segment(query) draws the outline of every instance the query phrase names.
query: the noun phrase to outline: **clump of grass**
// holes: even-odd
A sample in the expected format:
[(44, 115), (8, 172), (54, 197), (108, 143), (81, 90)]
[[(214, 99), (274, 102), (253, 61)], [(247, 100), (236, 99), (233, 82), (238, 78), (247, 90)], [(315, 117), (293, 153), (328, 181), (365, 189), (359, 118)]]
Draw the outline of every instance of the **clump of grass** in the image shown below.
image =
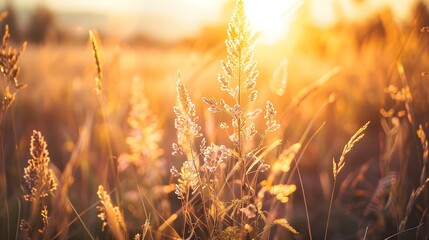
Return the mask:
[[(165, 158), (163, 157), (164, 151), (160, 146), (164, 133), (161, 127), (161, 122), (158, 116), (149, 108), (149, 102), (144, 93), (143, 83), (137, 77), (132, 80), (130, 102), (131, 108), (128, 115), (127, 122), (130, 128), (128, 136), (125, 140), (129, 148), (129, 153), (121, 154), (118, 160), (118, 171), (127, 178), (123, 178), (124, 204), (129, 207), (124, 209), (126, 216), (135, 216), (137, 222), (151, 219), (149, 223), (156, 228), (161, 225), (162, 217), (170, 214), (170, 203), (167, 198), (168, 194), (175, 190), (173, 183), (169, 185), (164, 185), (165, 178), (167, 177), (168, 171)], [(136, 186), (138, 186), (138, 194), (141, 199), (141, 204), (132, 200), (136, 193)], [(144, 216), (126, 210), (132, 208), (136, 211), (142, 210)], [(147, 211), (146, 206), (152, 203), (158, 203), (153, 206), (152, 211)]]
[[(427, 168), (429, 151), (428, 143), (425, 132), (422, 126), (423, 125), (419, 125), (419, 129), (417, 131), (417, 135), (420, 140), (421, 145), (423, 150), (422, 155), (423, 164), (422, 171), (420, 177), (420, 186), (416, 189), (412, 191), (407, 204), (405, 214), (399, 225), (399, 231), (404, 231), (409, 217), (417, 201), (417, 200), (429, 182), (429, 178), (427, 177), (426, 168)], [(424, 215), (421, 217), (424, 218)]]
[(95, 35), (93, 31), (89, 31), (89, 38), (92, 48), (93, 52), (93, 56), (95, 60), (95, 64), (97, 72), (97, 77), (95, 77), (95, 93), (96, 93), (100, 111), (104, 127), (104, 132), (106, 139), (106, 143), (108, 151), (108, 169), (110, 169), (113, 175), (114, 182), (116, 190), (115, 195), (116, 200), (118, 203), (118, 207), (121, 208), (121, 198), (120, 191), (121, 193), (119, 178), (119, 173), (117, 164), (116, 157), (113, 152), (109, 126), (110, 122), (109, 113), (106, 106), (105, 101), (103, 97), (102, 84), (103, 76), (101, 59), (100, 54), (99, 45)]
[[(4, 203), (6, 221), (7, 237), (9, 237), (9, 232), (10, 226), (9, 221), (8, 191), (8, 180), (6, 174), (6, 168), (13, 169), (6, 165), (5, 148), (5, 136), (6, 126), (5, 122), (7, 110), (11, 107), (16, 97), (17, 92), (21, 89), (25, 88), (26, 84), (21, 83), (18, 79), (18, 75), (20, 70), (18, 63), (27, 45), (26, 41), (23, 43), (21, 49), (18, 50), (9, 45), (9, 41), (10, 35), (9, 30), (9, 26), (6, 24), (4, 28), (4, 32), (2, 40), (2, 46), (0, 50), (0, 94), (2, 109), (0, 120), (0, 143), (2, 176), (1, 189), (4, 189), (4, 199), (2, 198), (2, 207)], [(11, 110), (12, 127), (16, 153), (18, 155), (18, 148), (16, 136), (15, 119), (14, 112)], [(0, 15), (0, 21), (7, 17), (8, 13), (3, 11)], [(18, 174), (21, 169), (19, 160), (16, 162)]]
[[(172, 175), (178, 178), (175, 193), (182, 203), (183, 220), (182, 237), (203, 236), (207, 238), (218, 236), (228, 239), (239, 239), (260, 237), (268, 232), (271, 225), (267, 221), (267, 215), (271, 214), (264, 211), (264, 194), (257, 194), (261, 189), (261, 181), (265, 172), (269, 172), (271, 167), (266, 161), (268, 153), (280, 145), (281, 141), (277, 140), (269, 144), (264, 143), (268, 134), (278, 131), (280, 127), (275, 118), (277, 113), (271, 101), (266, 101), (264, 118), (265, 124), (263, 131), (258, 129), (255, 122), (262, 113), (262, 109), (253, 107), (258, 96), (256, 88), (256, 81), (258, 77), (257, 63), (254, 59), (254, 50), (255, 38), (250, 28), (244, 9), (244, 0), (238, 0), (232, 17), (228, 27), (228, 37), (226, 41), (227, 59), (220, 62), (224, 73), (217, 75), (221, 90), (229, 95), (229, 99), (221, 99), (202, 97), (203, 102), (209, 106), (208, 110), (213, 113), (226, 115), (230, 120), (229, 124), (223, 121), (218, 123), (220, 128), (226, 131), (229, 141), (221, 144), (207, 143), (204, 138), (198, 142), (203, 136), (194, 105), (179, 73), (176, 87), (178, 104), (174, 108), (175, 118), (175, 127), (178, 133), (178, 142), (173, 144), (173, 155), (183, 157), (184, 161), (179, 171), (174, 166), (171, 170)], [(264, 189), (274, 195), (280, 201), (285, 203), (296, 188), (294, 185), (274, 184), (272, 178), (270, 184), (265, 184)], [(284, 219), (273, 223), (286, 226), (288, 222)]]

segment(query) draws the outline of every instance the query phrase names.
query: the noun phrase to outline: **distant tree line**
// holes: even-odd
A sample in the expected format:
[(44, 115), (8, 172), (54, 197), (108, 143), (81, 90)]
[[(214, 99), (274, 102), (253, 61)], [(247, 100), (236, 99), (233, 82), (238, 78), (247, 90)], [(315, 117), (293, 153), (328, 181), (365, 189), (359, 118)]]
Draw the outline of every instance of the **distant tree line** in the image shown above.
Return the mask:
[(51, 10), (44, 6), (40, 5), (31, 11), (27, 21), (23, 24), (20, 20), (18, 15), (21, 14), (11, 2), (8, 2), (2, 12), (5, 11), (9, 14), (7, 16), (0, 24), (3, 33), (5, 24), (8, 24), (11, 35), (11, 40), (19, 42), (24, 40), (30, 42), (39, 44), (48, 41), (58, 41), (65, 36), (56, 25), (56, 21), (55, 14)]

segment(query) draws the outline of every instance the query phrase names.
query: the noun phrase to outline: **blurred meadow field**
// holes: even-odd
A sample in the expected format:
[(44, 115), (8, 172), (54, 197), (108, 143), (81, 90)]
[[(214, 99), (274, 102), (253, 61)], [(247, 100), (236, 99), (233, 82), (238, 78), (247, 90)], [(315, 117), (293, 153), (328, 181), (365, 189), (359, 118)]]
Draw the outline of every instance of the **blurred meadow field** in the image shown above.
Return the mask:
[(294, 1), (231, 0), (217, 1), (182, 0), (36, 1), (15, 0), (1, 3), (2, 50), (0, 56), (2, 111), (0, 121), (0, 239), (350, 239), (429, 239), (428, 143), (429, 125), (429, 2), (413, 0), (398, 2), (364, 0)]

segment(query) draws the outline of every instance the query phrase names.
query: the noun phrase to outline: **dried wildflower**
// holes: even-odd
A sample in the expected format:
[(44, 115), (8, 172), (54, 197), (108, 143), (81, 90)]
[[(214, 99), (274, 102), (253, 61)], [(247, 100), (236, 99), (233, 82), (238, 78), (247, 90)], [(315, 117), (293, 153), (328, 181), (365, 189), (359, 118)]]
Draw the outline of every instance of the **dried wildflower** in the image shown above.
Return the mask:
[(246, 215), (247, 218), (254, 218), (256, 216), (257, 210), (256, 206), (254, 204), (250, 204), (245, 207), (240, 209), (240, 213), (241, 212)]
[(203, 168), (210, 172), (215, 172), (220, 163), (221, 163), (227, 160), (231, 155), (230, 151), (223, 145), (219, 146), (216, 145), (212, 143), (210, 146), (206, 147), (203, 153), (204, 157), (204, 163)]
[(368, 122), (363, 126), (353, 135), (349, 141), (345, 146), (341, 155), (340, 159), (338, 163), (334, 160), (333, 161), (333, 172), (334, 180), (336, 180), (338, 174), (342, 169), (345, 165), (345, 157), (348, 152), (352, 149), (355, 143), (356, 143), (363, 138), (364, 134), (364, 131), (368, 126), (370, 122)]
[(47, 148), (47, 144), (44, 139), (41, 133), (37, 131), (33, 131), (33, 134), (31, 138), (30, 151), (32, 158), (28, 160), (28, 166), (24, 170), (24, 179), (26, 183), (24, 185), (26, 194), (24, 196), (25, 201), (34, 201), (48, 196), (49, 193), (53, 193), (57, 188), (57, 184), (55, 180), (53, 171), (49, 167), (50, 160), (49, 155)]
[(280, 63), (280, 64), (276, 69), (273, 74), (272, 78), (271, 78), (269, 86), (271, 90), (272, 91), (279, 96), (283, 96), (286, 90), (287, 82), (287, 67), (288, 65), (286, 60), (285, 60)]
[(97, 193), (98, 196), (102, 205), (103, 206), (97, 206), (97, 208), (101, 213), (97, 216), (103, 221), (102, 230), (104, 231), (105, 226), (109, 225), (111, 231), (116, 239), (126, 239), (126, 228), (123, 216), (118, 207), (113, 205), (110, 197), (108, 193), (104, 189), (102, 185), (99, 185)]
[(267, 101), (266, 106), (266, 113), (264, 117), (264, 118), (266, 122), (266, 132), (273, 132), (279, 129), (280, 127), (280, 125), (274, 119), (275, 116), (277, 112), (276, 111), (274, 108), (273, 104), (269, 101)]
[(18, 65), (21, 56), (27, 45), (25, 41), (19, 51), (8, 46), (8, 41), (10, 37), (8, 25), (5, 25), (5, 29), (2, 42), (2, 47), (0, 53), (0, 71), (3, 77), (2, 82), (3, 90), (2, 103), (2, 109), (4, 113), (7, 110), (13, 102), (15, 98), (17, 91), (27, 86), (19, 82), (17, 78), (20, 69)]

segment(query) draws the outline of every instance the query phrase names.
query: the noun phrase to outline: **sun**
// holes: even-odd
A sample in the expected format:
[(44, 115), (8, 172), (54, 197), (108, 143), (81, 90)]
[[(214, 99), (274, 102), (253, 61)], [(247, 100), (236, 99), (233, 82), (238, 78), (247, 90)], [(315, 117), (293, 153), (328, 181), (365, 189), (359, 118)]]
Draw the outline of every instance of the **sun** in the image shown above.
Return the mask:
[(288, 31), (290, 25), (292, 21), (292, 17), (294, 12), (301, 6), (302, 2), (299, 0), (249, 0), (246, 4), (246, 13), (249, 21), (252, 27), (255, 32), (260, 34), (259, 40), (267, 44), (271, 44), (277, 41), (281, 38), (285, 36)]

